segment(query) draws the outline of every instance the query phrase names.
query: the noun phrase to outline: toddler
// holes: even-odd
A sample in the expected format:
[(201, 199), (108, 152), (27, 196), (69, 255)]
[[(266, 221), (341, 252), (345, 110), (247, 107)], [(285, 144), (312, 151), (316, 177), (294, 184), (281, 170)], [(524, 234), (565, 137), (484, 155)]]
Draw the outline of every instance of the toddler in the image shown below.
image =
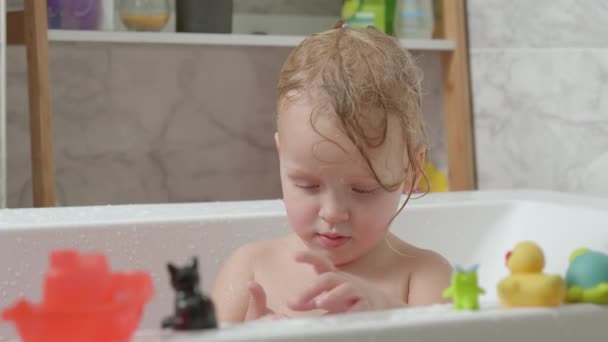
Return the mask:
[[(411, 55), (393, 38), (372, 27), (357, 29), (338, 25), (335, 29), (309, 36), (290, 54), (281, 71), (278, 87), (276, 144), (279, 158), (283, 198), (292, 234), (272, 240), (251, 243), (237, 249), (225, 263), (217, 278), (212, 294), (220, 322), (240, 322), (252, 319), (309, 316), (442, 303), (441, 291), (450, 285), (451, 267), (442, 256), (432, 251), (419, 248), (401, 240), (390, 232), (390, 224), (405, 206), (423, 173), (422, 169), (428, 144), (420, 108), (420, 73)], [(404, 191), (408, 195), (403, 204), (399, 205)]]

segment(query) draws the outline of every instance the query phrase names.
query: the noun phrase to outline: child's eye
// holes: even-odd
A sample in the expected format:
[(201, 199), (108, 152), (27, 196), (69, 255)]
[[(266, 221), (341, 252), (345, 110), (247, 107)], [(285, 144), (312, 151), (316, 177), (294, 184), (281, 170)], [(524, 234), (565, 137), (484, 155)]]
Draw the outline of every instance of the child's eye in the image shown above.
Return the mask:
[(378, 188), (369, 188), (357, 187), (353, 187), (352, 190), (357, 193), (362, 194), (370, 194), (375, 192)]
[(295, 186), (302, 189), (313, 190), (319, 188), (319, 185), (317, 184), (295, 184)]

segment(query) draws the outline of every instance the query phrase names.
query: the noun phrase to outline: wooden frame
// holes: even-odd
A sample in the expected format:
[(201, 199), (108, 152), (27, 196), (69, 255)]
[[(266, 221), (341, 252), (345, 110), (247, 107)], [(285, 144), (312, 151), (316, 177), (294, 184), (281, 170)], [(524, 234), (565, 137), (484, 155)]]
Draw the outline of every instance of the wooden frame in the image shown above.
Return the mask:
[[(32, 169), (33, 201), (35, 207), (55, 206), (55, 180), (54, 171), (49, 69), (46, 2), (38, 0), (24, 0), (25, 8), (23, 12), (10, 12), (7, 17), (7, 43), (12, 44), (25, 44), (27, 48), (28, 76), (28, 88), (30, 111), (30, 130)], [(466, 14), (466, 0), (439, 0), (441, 17), (438, 23), (440, 30), (436, 36), (454, 41), (455, 50), (442, 52), (443, 76), (443, 88), (447, 153), (448, 157), (448, 174), (450, 191), (473, 190), (477, 187), (475, 167), (471, 90), (469, 71)]]
[[(5, 78), (6, 70), (5, 64), (6, 56), (6, 17), (2, 16), (0, 19), (0, 94), (0, 210), (6, 207), (7, 197), (7, 193), (6, 189), (7, 185), (6, 178), (6, 145), (7, 141), (6, 134), (6, 83), (6, 76)], [(6, 1), (0, 1), (0, 14), (5, 13)]]
[(24, 12), (11, 12), (7, 17), (7, 43), (12, 44), (25, 44), (27, 55), (29, 111), (31, 149), (33, 201), (34, 207), (48, 207), (55, 206), (55, 173), (54, 169), (52, 129), (49, 65), (48, 53), (47, 12), (46, 1), (34, 0), (24, 0)]
[(442, 31), (439, 35), (454, 42), (455, 50), (442, 53), (443, 88), (446, 136), (446, 141), (448, 161), (448, 174), (450, 191), (473, 190), (477, 188), (474, 143), (472, 106), (468, 51), (466, 11), (466, 0), (441, 0), (441, 21), (440, 26)]

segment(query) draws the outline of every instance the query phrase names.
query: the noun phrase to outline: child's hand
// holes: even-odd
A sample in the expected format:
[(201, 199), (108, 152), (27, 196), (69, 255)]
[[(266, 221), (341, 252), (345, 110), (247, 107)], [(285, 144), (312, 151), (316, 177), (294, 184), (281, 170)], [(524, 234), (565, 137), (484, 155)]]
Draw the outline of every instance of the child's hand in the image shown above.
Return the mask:
[(296, 261), (311, 264), (319, 276), (313, 284), (305, 291), (288, 303), (290, 309), (298, 311), (305, 311), (317, 309), (325, 310), (328, 314), (394, 308), (404, 305), (400, 299), (392, 299), (383, 292), (365, 280), (336, 269), (332, 262), (326, 257), (307, 250), (296, 255)]
[(258, 283), (254, 281), (251, 281), (248, 287), (250, 294), (248, 309), (245, 316), (245, 321), (255, 320), (262, 319), (275, 320), (287, 318), (287, 316), (280, 314), (275, 313), (267, 307), (266, 294), (262, 286)]

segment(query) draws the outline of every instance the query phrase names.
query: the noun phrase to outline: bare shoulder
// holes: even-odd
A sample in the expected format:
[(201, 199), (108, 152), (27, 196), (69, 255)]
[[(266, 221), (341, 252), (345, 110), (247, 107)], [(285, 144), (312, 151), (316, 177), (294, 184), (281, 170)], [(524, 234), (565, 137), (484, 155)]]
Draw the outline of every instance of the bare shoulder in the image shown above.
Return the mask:
[(434, 251), (411, 246), (412, 252), (416, 258), (414, 263), (411, 264), (408, 298), (408, 304), (413, 305), (427, 305), (447, 302), (442, 296), (442, 292), (450, 285), (452, 271), (452, 267), (445, 257)]
[(273, 242), (269, 241), (258, 241), (245, 244), (237, 248), (223, 263), (216, 278), (211, 294), (211, 296), (216, 306), (218, 320), (224, 322), (239, 322), (243, 321), (248, 307), (249, 295), (248, 286), (249, 282), (255, 278), (255, 274), (256, 264), (263, 261), (264, 258), (268, 258), (272, 250)]

